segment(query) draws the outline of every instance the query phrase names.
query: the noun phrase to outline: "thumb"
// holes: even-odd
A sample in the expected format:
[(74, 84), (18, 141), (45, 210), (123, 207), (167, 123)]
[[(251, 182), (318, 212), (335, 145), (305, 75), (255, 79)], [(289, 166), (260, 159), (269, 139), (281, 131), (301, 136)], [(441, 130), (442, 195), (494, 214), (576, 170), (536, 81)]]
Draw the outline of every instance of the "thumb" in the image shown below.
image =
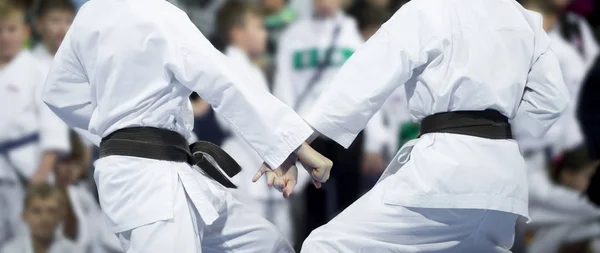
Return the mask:
[(261, 177), (263, 174), (270, 170), (270, 169), (264, 162), (252, 179), (253, 182), (257, 182)]

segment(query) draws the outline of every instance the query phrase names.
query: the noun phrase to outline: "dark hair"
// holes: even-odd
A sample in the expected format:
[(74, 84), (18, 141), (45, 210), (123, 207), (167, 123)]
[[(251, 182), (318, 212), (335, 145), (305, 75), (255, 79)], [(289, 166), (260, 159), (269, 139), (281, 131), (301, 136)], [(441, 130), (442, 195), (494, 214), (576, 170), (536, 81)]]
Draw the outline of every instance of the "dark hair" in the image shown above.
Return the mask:
[(228, 44), (230, 41), (229, 34), (234, 27), (245, 26), (245, 19), (248, 14), (253, 14), (258, 16), (262, 16), (262, 12), (254, 6), (240, 1), (228, 1), (222, 6), (217, 13), (216, 17), (217, 29), (220, 39)]
[(17, 12), (22, 14), (24, 19), (25, 18), (26, 6), (23, 2), (24, 1), (12, 0), (0, 0), (0, 17), (4, 18), (11, 14), (13, 12)]
[(390, 12), (387, 8), (383, 8), (370, 6), (369, 7), (363, 8), (359, 11), (358, 16), (358, 21), (359, 29), (364, 29), (368, 27), (378, 27), (385, 23), (391, 16)]
[(553, 159), (551, 167), (551, 178), (557, 183), (562, 171), (579, 171), (584, 169), (586, 165), (595, 162), (589, 155), (587, 147), (584, 145), (565, 151), (554, 159)]
[(52, 10), (62, 10), (71, 11), (69, 12), (75, 13), (75, 7), (70, 0), (37, 0), (34, 5), (33, 11), (33, 15), (37, 18), (40, 18)]
[(42, 183), (38, 184), (29, 185), (25, 196), (24, 203), (24, 210), (26, 210), (31, 204), (34, 198), (38, 198), (47, 199), (52, 197), (56, 198), (60, 205), (62, 206), (64, 200), (65, 202), (65, 197), (60, 189), (55, 186), (48, 183)]

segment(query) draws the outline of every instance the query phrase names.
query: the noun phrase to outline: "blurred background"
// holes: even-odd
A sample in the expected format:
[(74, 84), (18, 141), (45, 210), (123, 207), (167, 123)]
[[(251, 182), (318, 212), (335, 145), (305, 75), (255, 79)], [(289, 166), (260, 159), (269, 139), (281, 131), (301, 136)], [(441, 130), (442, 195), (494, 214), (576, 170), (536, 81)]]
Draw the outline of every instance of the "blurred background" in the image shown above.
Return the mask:
[[(88, 0), (0, 0), (0, 253), (51, 252), (109, 253), (121, 252), (118, 240), (106, 228), (97, 198), (93, 177), (97, 148), (56, 119), (41, 101), (41, 88), (55, 53), (78, 10)], [(522, 5), (543, 15), (544, 25), (560, 63), (563, 76), (573, 99), (570, 109), (543, 139), (529, 139), (514, 133), (528, 166), (531, 223), (518, 223), (513, 252), (551, 253), (556, 252), (600, 252), (600, 198), (596, 192), (600, 187), (600, 173), (596, 173), (600, 156), (600, 67), (598, 62), (600, 27), (600, 0), (521, 0)], [(315, 98), (343, 63), (407, 1), (399, 0), (169, 0), (187, 14), (200, 31), (220, 50), (235, 62), (232, 68), (247, 73), (258, 89), (267, 89), (302, 115), (310, 108)], [(313, 229), (325, 223), (371, 188), (400, 147), (407, 141), (418, 136), (420, 126), (412, 122), (407, 110), (404, 89), (395, 91), (347, 151), (328, 139), (317, 139), (312, 146), (335, 162), (331, 180), (320, 191), (310, 186), (308, 176), (301, 171), (295, 194), (290, 200), (283, 200), (280, 194), (260, 183), (252, 184), (249, 180), (262, 161), (196, 93), (189, 96), (195, 119), (194, 132), (198, 140), (213, 142), (229, 152), (245, 170), (233, 179), (240, 188), (233, 193), (243, 202), (275, 224), (297, 248)], [(5, 245), (20, 245), (21, 251)], [(61, 247), (71, 243), (75, 248)]]

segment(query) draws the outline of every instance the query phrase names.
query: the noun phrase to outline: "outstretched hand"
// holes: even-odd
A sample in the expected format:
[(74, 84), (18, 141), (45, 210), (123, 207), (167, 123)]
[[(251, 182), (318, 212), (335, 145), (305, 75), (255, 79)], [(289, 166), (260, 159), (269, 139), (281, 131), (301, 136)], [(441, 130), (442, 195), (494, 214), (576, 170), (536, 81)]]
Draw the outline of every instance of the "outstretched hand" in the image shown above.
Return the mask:
[(263, 164), (255, 175), (251, 181), (256, 182), (261, 178), (264, 173), (267, 177), (267, 185), (272, 186), (278, 190), (283, 193), (283, 198), (288, 198), (292, 193), (294, 188), (297, 183), (297, 174), (298, 176), (297, 168), (295, 165), (296, 158), (290, 156), (278, 169), (272, 170), (267, 164), (263, 163)]
[(279, 168), (272, 170), (267, 164), (263, 164), (253, 178), (253, 182), (257, 182), (261, 178), (263, 174), (267, 174), (267, 184), (274, 187), (283, 193), (284, 198), (288, 198), (291, 194), (297, 182), (297, 170), (296, 161), (299, 161), (312, 177), (312, 181), (316, 188), (320, 188), (322, 183), (326, 182), (329, 178), (331, 168), (333, 164), (330, 160), (320, 154), (310, 147), (307, 143), (303, 143), (296, 153), (291, 154), (288, 158)]

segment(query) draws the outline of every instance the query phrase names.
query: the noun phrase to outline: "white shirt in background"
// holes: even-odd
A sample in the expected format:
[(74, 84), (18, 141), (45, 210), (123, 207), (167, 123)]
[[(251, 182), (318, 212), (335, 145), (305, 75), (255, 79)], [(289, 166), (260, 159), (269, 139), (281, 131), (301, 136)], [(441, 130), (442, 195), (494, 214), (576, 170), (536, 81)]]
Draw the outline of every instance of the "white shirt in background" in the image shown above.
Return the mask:
[[(0, 248), (0, 253), (35, 253), (30, 235), (28, 233), (22, 236), (16, 237), (11, 240)], [(51, 245), (47, 253), (81, 253), (84, 251), (80, 248), (78, 248), (76, 244), (69, 240), (61, 236), (57, 235)]]
[(39, 166), (41, 156), (44, 151), (68, 152), (70, 148), (67, 129), (62, 121), (43, 103), (42, 96), (43, 86), (47, 71), (43, 62), (34, 57), (29, 51), (23, 50), (6, 66), (0, 70), (0, 123), (0, 143), (19, 139), (31, 134), (38, 132), (40, 137), (38, 142), (18, 148), (9, 152), (8, 157), (12, 166), (16, 167), (12, 169), (0, 168), (0, 178), (8, 178), (15, 179), (14, 169), (27, 178), (34, 174)]

